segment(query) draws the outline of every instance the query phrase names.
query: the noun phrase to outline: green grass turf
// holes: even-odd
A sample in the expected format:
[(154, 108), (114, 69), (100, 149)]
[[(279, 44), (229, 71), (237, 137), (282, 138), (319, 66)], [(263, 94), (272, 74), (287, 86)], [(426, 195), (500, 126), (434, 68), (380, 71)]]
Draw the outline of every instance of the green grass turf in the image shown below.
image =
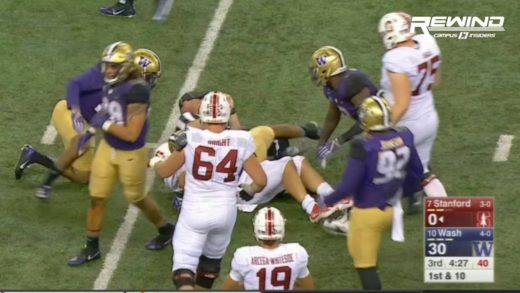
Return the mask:
[[(456, 196), (494, 196), (496, 200), (496, 227), (495, 284), (435, 285), (423, 283), (422, 217), (406, 216), (406, 242), (401, 244), (385, 239), (382, 247), (380, 263), (383, 286), (388, 289), (441, 288), (517, 288), (516, 271), (520, 258), (514, 246), (520, 242), (520, 235), (515, 228), (520, 221), (517, 172), (520, 167), (518, 149), (514, 144), (509, 162), (493, 163), (492, 157), (499, 134), (517, 135), (518, 91), (520, 80), (516, 77), (519, 24), (516, 15), (520, 9), (518, 1), (371, 1), (307, 0), (293, 1), (242, 0), (234, 2), (199, 84), (199, 89), (218, 89), (234, 95), (243, 124), (296, 123), (324, 119), (327, 103), (320, 90), (310, 82), (307, 69), (310, 54), (321, 45), (333, 45), (343, 50), (349, 66), (364, 70), (378, 83), (383, 50), (376, 35), (377, 22), (380, 16), (391, 10), (404, 10), (414, 15), (486, 16), (501, 15), (506, 16), (505, 31), (498, 33), (495, 39), (438, 39), (443, 55), (443, 84), (435, 94), (441, 125), (431, 164), (450, 194)], [(14, 181), (12, 173), (21, 145), (29, 143), (55, 156), (61, 151), (61, 145), (44, 146), (39, 143), (56, 101), (64, 96), (67, 80), (97, 62), (104, 47), (114, 41), (125, 40), (137, 47), (145, 47), (156, 51), (163, 61), (164, 75), (153, 96), (152, 125), (148, 141), (155, 142), (164, 128), (170, 109), (201, 42), (218, 1), (176, 1), (170, 18), (160, 26), (151, 21), (155, 6), (145, 1), (137, 0), (138, 17), (132, 19), (103, 17), (96, 11), (100, 6), (113, 4), (109, 1), (26, 1), (0, 0), (0, 20), (3, 57), (0, 61), (2, 81), (0, 122), (0, 142), (4, 149), (0, 157), (0, 210), (2, 214), (0, 233), (0, 289), (91, 289), (103, 262), (95, 262), (79, 268), (69, 268), (65, 262), (83, 246), (88, 187), (59, 180), (50, 203), (42, 203), (33, 197), (34, 189), (44, 176), (43, 168), (32, 167), (21, 181)], [(347, 252), (345, 238), (325, 234), (318, 226), (310, 224), (301, 210), (288, 196), (272, 202), (287, 216), (287, 241), (299, 241), (310, 253), (310, 268), (319, 289), (359, 289), (360, 285)], [(143, 244), (156, 234), (152, 226), (140, 216), (108, 289), (170, 289), (171, 250), (147, 252)], [(126, 203), (118, 189), (112, 196), (101, 240), (103, 252), (107, 252), (125, 213)], [(240, 214), (223, 266), (222, 277), (228, 273), (231, 252), (239, 246), (255, 244), (251, 227), (252, 214)], [(344, 170), (346, 150), (342, 150), (321, 173), (334, 185)], [(178, 214), (171, 207), (169, 193), (157, 178), (153, 194), (171, 220)], [(352, 123), (345, 118), (337, 131), (345, 130)], [(309, 159), (317, 166), (313, 154), (314, 144), (310, 143)]]

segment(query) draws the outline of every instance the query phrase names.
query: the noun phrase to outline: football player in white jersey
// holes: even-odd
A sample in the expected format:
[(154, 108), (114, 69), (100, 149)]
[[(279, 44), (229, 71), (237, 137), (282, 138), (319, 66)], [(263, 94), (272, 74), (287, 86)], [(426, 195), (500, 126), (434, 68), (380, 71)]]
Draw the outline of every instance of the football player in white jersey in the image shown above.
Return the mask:
[[(323, 210), (319, 206), (315, 200), (308, 192), (314, 193), (320, 196), (326, 196), (334, 191), (330, 185), (312, 166), (303, 156), (286, 156), (276, 160), (260, 160), (267, 157), (267, 148), (260, 149), (256, 148), (256, 156), (259, 161), (268, 178), (266, 187), (260, 193), (252, 194), (248, 194), (245, 190), (237, 189), (238, 196), (237, 201), (239, 210), (248, 212), (252, 212), (258, 204), (264, 204), (269, 202), (277, 195), (285, 190), (299, 203), (303, 209), (309, 216), (309, 220), (314, 223), (332, 214), (338, 207), (342, 209), (343, 205)], [(164, 179), (165, 185), (172, 190), (175, 196), (174, 201), (174, 206), (179, 210), (182, 203), (182, 191), (184, 184), (184, 174), (185, 168), (181, 167), (174, 175)], [(159, 146), (150, 160), (150, 165), (157, 161), (163, 161), (171, 155), (171, 145), (177, 145), (175, 133), (170, 139), (169, 143), (165, 143)], [(240, 176), (239, 183), (243, 185), (251, 182), (250, 176), (243, 171)], [(250, 131), (256, 143), (258, 132)], [(253, 129), (264, 128), (270, 128), (267, 126), (261, 126)]]
[(264, 207), (258, 211), (254, 219), (254, 234), (260, 245), (242, 247), (236, 250), (232, 259), (231, 270), (221, 289), (226, 290), (280, 290), (305, 289), (314, 289), (313, 279), (308, 268), (308, 254), (304, 247), (297, 243), (282, 243), (285, 232), (285, 220), (279, 210), (273, 207)]
[(239, 182), (239, 174), (243, 169), (254, 181), (241, 187), (251, 193), (260, 192), (266, 184), (267, 178), (260, 164), (254, 155), (255, 147), (251, 134), (245, 131), (225, 129), (232, 111), (226, 94), (219, 92), (209, 92), (202, 100), (199, 113), (203, 129), (189, 127), (185, 134), (185, 144), (164, 161), (153, 166), (157, 174), (163, 178), (171, 176), (180, 168), (185, 165), (186, 171), (185, 191), (182, 208), (177, 222), (173, 240), (173, 280), (178, 290), (203, 289), (211, 289), (214, 281), (218, 276), (221, 262), (230, 241), (237, 215), (236, 202), (236, 192)]
[(386, 97), (392, 105), (392, 121), (394, 125), (408, 127), (414, 135), (414, 143), (420, 157), (425, 173), (422, 184), (424, 193), (428, 196), (443, 197), (447, 196), (444, 186), (429, 170), (428, 166), (430, 161), (432, 149), (437, 135), (439, 120), (437, 112), (435, 108), (432, 89), (440, 84), (440, 78), (441, 52), (433, 36), (426, 34), (416, 35), (410, 31), (411, 16), (403, 12), (394, 12), (384, 15), (380, 20), (378, 29), (384, 45), (387, 50), (383, 57), (383, 62), (381, 86), (385, 91)]

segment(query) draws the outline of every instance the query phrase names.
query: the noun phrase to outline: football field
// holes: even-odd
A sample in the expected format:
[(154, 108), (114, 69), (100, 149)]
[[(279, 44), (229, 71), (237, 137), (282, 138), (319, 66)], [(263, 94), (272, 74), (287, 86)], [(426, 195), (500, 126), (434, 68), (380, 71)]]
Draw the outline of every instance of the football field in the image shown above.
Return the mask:
[[(417, 16), (503, 16), (505, 31), (497, 32), (495, 38), (437, 38), (442, 54), (442, 84), (434, 93), (441, 122), (431, 167), (444, 184), (450, 196), (495, 197), (495, 282), (488, 284), (424, 284), (423, 279), (423, 219), (420, 214), (405, 216), (405, 243), (398, 243), (384, 238), (380, 258), (380, 275), (384, 289), (520, 289), (517, 273), (520, 255), (515, 248), (520, 239), (519, 189), (520, 150), (517, 146), (520, 80), (518, 76), (519, 20), (520, 2), (502, 0), (446, 1), (257, 0), (176, 0), (169, 18), (162, 24), (153, 23), (155, 1), (136, 0), (137, 16), (132, 18), (102, 16), (97, 10), (104, 5), (113, 5), (112, 1), (22, 0), (1, 0), (0, 4), (1, 78), (0, 142), (3, 148), (0, 158), (0, 290), (120, 290), (172, 290), (171, 271), (171, 248), (156, 252), (145, 250), (144, 243), (156, 235), (156, 229), (141, 215), (129, 210), (120, 188), (116, 188), (110, 200), (100, 240), (102, 259), (77, 268), (68, 267), (67, 260), (77, 254), (84, 244), (86, 215), (89, 202), (88, 187), (59, 178), (49, 201), (34, 198), (35, 189), (45, 179), (46, 171), (42, 166), (31, 166), (20, 181), (15, 180), (13, 171), (22, 146), (27, 143), (56, 158), (62, 150), (61, 139), (46, 132), (54, 105), (64, 97), (68, 80), (98, 62), (105, 46), (119, 40), (157, 52), (163, 64), (163, 75), (152, 95), (151, 125), (148, 142), (155, 144), (171, 131), (171, 118), (176, 116), (175, 104), (180, 92), (193, 89), (224, 91), (234, 97), (242, 124), (249, 126), (284, 123), (303, 124), (311, 120), (323, 122), (329, 104), (320, 89), (311, 82), (308, 70), (309, 56), (320, 46), (331, 45), (343, 50), (348, 66), (365, 71), (378, 85), (381, 73), (381, 60), (384, 50), (377, 33), (378, 19), (387, 12), (401, 10)], [(286, 216), (286, 241), (301, 243), (310, 254), (309, 267), (318, 289), (361, 289), (358, 277), (346, 248), (346, 238), (328, 234), (318, 225), (311, 224), (299, 205), (287, 195), (272, 201)], [(256, 244), (252, 229), (252, 214), (240, 213), (216, 286), (218, 288), (229, 271), (232, 253), (237, 247)], [(315, 142), (301, 141), (308, 149), (305, 155), (333, 187), (338, 182), (346, 166), (347, 146), (338, 152), (323, 170), (315, 158)], [(174, 221), (178, 214), (171, 204), (172, 195), (156, 177), (150, 189), (167, 218)], [(497, 145), (502, 135), (514, 136), (509, 153)], [(343, 116), (335, 135), (351, 127), (352, 121)], [(496, 151), (501, 158), (495, 161)]]

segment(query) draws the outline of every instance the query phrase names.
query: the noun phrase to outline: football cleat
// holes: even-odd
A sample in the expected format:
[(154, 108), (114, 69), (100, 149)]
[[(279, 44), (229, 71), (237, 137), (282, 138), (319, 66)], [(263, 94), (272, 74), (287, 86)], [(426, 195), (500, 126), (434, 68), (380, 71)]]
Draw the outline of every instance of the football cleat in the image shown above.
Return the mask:
[(171, 243), (175, 226), (172, 224), (168, 224), (169, 226), (169, 230), (167, 233), (161, 234), (161, 233), (146, 243), (145, 247), (149, 250), (161, 250), (165, 247)]
[(310, 139), (317, 140), (319, 139), (321, 134), (321, 130), (317, 122), (313, 121), (311, 121), (305, 124), (306, 125), (301, 126), (304, 131), (306, 137)]
[(314, 203), (311, 213), (309, 216), (309, 220), (313, 223), (318, 223), (321, 219), (326, 218), (333, 214), (337, 209), (336, 207), (330, 207), (320, 208), (319, 204), (318, 203)]
[(88, 262), (101, 258), (101, 254), (99, 250), (98, 249), (94, 249), (84, 248), (80, 253), (80, 254), (72, 258), (68, 261), (68, 265), (73, 267), (82, 265)]
[(31, 158), (32, 155), (36, 152), (34, 148), (30, 145), (26, 144), (21, 149), (21, 153), (17, 164), (15, 168), (15, 177), (18, 181), (23, 175), (24, 170), (32, 163)]
[(52, 191), (52, 186), (45, 185), (41, 185), (41, 186), (37, 188), (35, 195), (37, 198), (44, 199), (48, 199), (51, 197)]
[(336, 210), (335, 212), (324, 220), (322, 224), (323, 229), (327, 232), (334, 235), (339, 235), (343, 236), (347, 235), (349, 226), (349, 211), (345, 210)]
[(118, 2), (114, 5), (109, 7), (103, 7), (99, 10), (102, 14), (110, 16), (123, 16), (128, 17), (130, 18), (135, 16), (136, 14), (135, 7), (133, 3), (132, 4), (126, 3), (128, 4), (123, 4)]

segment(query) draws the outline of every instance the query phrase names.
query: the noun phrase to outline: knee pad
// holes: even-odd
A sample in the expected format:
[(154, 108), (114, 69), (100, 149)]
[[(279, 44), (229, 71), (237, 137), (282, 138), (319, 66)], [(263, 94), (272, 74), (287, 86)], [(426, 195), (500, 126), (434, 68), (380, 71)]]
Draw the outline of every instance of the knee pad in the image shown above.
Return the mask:
[(191, 270), (185, 269), (178, 269), (173, 272), (172, 278), (177, 290), (181, 287), (184, 286), (194, 286), (195, 284), (195, 275)]
[(207, 289), (211, 289), (215, 280), (219, 275), (222, 258), (216, 259), (209, 258), (203, 255), (199, 259), (199, 264), (197, 270), (197, 275), (195, 283), (199, 286)]
[(433, 174), (429, 172), (428, 172), (424, 174), (421, 182), (421, 186), (423, 187), (427, 185), (429, 183), (437, 177)]

